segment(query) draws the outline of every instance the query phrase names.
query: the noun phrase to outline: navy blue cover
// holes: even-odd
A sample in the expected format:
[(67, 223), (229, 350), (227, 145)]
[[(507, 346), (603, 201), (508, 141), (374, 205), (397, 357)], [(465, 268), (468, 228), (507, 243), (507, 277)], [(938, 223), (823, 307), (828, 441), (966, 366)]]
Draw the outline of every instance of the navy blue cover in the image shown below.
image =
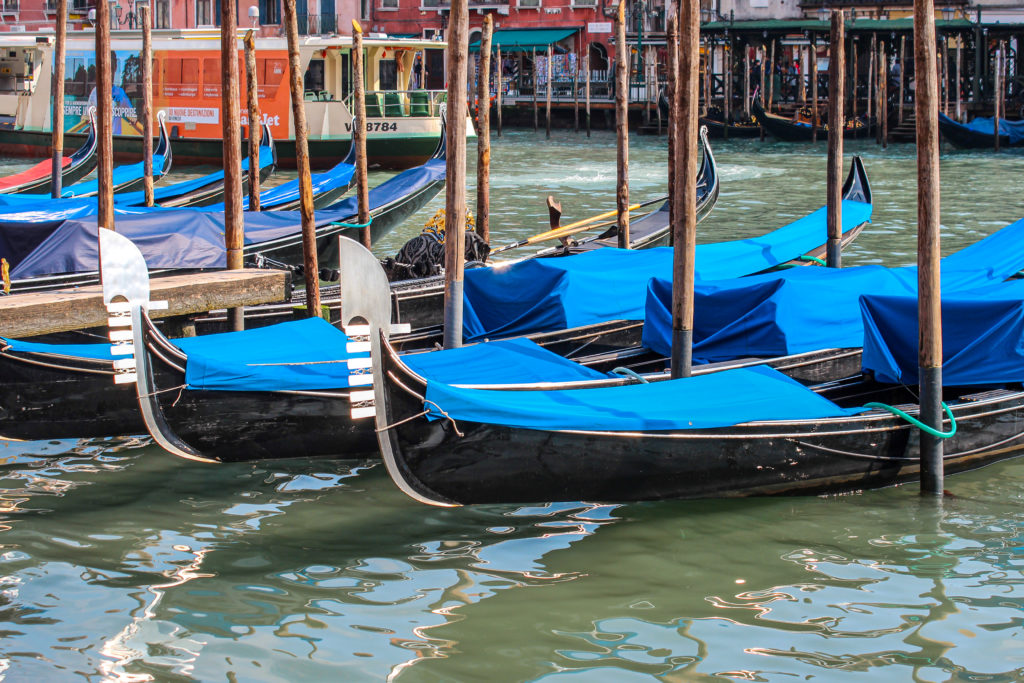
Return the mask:
[[(967, 130), (992, 136), (994, 132), (994, 117), (977, 117), (966, 123), (960, 123), (939, 112), (939, 116), (946, 124), (960, 127)], [(1021, 144), (1024, 140), (1024, 120), (1011, 121), (1001, 118), (999, 122), (999, 134), (1008, 136), (1010, 145)]]
[[(196, 269), (226, 267), (223, 214), (194, 208), (172, 209), (139, 207), (116, 209), (116, 230), (130, 239), (139, 247), (150, 269), (169, 268)], [(10, 272), (13, 279), (20, 279), (45, 275), (97, 271), (97, 223), (94, 215), (64, 221)], [(369, 191), (369, 204), (371, 213), (405, 196), (445, 177), (445, 160), (433, 159), (422, 166), (407, 170)], [(245, 244), (250, 245), (299, 234), (301, 230), (301, 213), (297, 211), (245, 212)], [(335, 222), (354, 223), (357, 218), (356, 198), (351, 198), (315, 212), (315, 223), (319, 227)], [(23, 222), (7, 223), (0, 221), (0, 245), (8, 231), (23, 229)]]
[(651, 431), (702, 429), (729, 426), (751, 421), (820, 419), (853, 415), (862, 412), (862, 408), (844, 409), (773, 369), (761, 366), (711, 373), (683, 379), (611, 387), (542, 391), (488, 390), (456, 387), (428, 380), (425, 407), (432, 419), (448, 417), (456, 420), (541, 430)]
[[(1014, 281), (983, 289), (944, 296), (941, 303), (943, 360), (942, 375), (944, 386), (976, 386), (997, 385), (1024, 381), (1024, 281)], [(870, 294), (859, 297), (864, 325), (862, 368), (882, 383), (918, 385), (918, 302), (916, 296), (886, 296)]]
[[(697, 361), (711, 362), (744, 357), (772, 357), (829, 348), (862, 346), (863, 334), (859, 298), (863, 294), (914, 295), (916, 291), (917, 267), (889, 268), (878, 266), (863, 266), (838, 270), (813, 267), (800, 268), (739, 279), (696, 283), (693, 356)], [(942, 287), (945, 292), (963, 291), (1001, 281), (1024, 268), (1024, 251), (1019, 246), (1024, 238), (1024, 219), (947, 258), (942, 261)], [(671, 281), (656, 277), (649, 283), (643, 338), (644, 346), (668, 357), (671, 349)]]
[[(672, 248), (661, 248), (637, 251), (603, 248), (567, 257), (524, 260), (510, 265), (499, 264), (489, 268), (471, 269), (465, 273), (464, 336), (467, 341), (561, 329), (618, 319), (639, 320), (644, 318), (644, 295), (651, 277), (672, 277)], [(821, 245), (825, 239), (826, 209), (821, 209), (788, 225), (756, 238), (698, 245), (696, 249), (696, 279), (714, 280), (744, 276), (785, 263)], [(846, 200), (843, 204), (843, 227), (845, 231), (871, 219), (871, 204)]]
[(542, 348), (531, 340), (515, 338), (438, 351), (405, 355), (401, 360), (418, 375), (448, 384), (508, 384), (584, 380), (606, 378), (607, 374), (588, 368)]

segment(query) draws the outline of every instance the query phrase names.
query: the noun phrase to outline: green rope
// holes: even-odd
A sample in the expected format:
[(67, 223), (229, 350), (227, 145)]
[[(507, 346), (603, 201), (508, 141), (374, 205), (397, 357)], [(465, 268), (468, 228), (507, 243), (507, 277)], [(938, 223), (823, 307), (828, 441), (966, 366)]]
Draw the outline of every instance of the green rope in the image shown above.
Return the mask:
[(647, 379), (630, 369), (625, 367), (616, 367), (611, 372), (619, 375), (632, 378), (643, 384), (650, 383)]
[(373, 221), (373, 217), (371, 216), (369, 221), (364, 224), (354, 224), (339, 222), (333, 222), (329, 224), (332, 226), (347, 228), (355, 228), (359, 229), (369, 227)]
[(805, 261), (809, 261), (822, 266), (827, 266), (826, 261), (818, 257), (810, 255), (801, 255), (798, 260)]
[(924, 432), (936, 437), (945, 439), (951, 437), (956, 434), (957, 428), (956, 420), (950, 409), (946, 403), (942, 402), (942, 406), (951, 423), (951, 429), (947, 432), (943, 432), (935, 429), (925, 424), (918, 419), (893, 406), (878, 402), (867, 402), (864, 407), (871, 408), (879, 408), (890, 412), (904, 419)]

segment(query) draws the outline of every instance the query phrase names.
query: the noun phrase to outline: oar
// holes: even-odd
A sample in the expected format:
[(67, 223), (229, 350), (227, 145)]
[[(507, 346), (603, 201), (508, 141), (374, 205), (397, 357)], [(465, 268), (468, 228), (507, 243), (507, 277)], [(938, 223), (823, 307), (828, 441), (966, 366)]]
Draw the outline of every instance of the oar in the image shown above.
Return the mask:
[[(501, 252), (571, 235), (575, 232), (579, 232), (594, 228), (591, 224), (599, 222), (617, 214), (617, 208), (595, 216), (577, 221), (568, 225), (546, 231), (517, 242), (493, 250), (489, 253), (493, 255)], [(627, 210), (632, 211), (656, 203), (665, 201), (665, 196), (642, 203), (631, 205)]]

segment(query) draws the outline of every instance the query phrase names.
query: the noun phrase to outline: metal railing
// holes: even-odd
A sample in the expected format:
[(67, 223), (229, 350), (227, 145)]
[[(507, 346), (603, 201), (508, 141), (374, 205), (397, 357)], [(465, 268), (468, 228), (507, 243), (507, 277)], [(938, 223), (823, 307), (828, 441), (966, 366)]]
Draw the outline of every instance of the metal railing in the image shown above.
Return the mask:
[[(366, 91), (366, 119), (389, 118), (422, 117), (437, 117), (440, 112), (440, 106), (446, 102), (447, 91), (441, 90), (409, 90), (405, 91), (392, 90), (388, 91)], [(344, 104), (348, 107), (349, 111), (353, 111), (353, 95), (349, 94), (344, 100)]]
[(299, 11), (296, 15), (299, 35), (313, 35), (334, 34), (337, 30), (337, 15), (334, 13), (329, 13), (311, 14)]

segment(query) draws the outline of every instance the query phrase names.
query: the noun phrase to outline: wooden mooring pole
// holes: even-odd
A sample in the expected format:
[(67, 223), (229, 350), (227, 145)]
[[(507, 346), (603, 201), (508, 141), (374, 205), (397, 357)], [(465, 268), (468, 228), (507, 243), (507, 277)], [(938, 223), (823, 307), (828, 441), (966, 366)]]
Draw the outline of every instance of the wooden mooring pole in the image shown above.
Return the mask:
[(770, 42), (770, 52), (769, 61), (767, 69), (768, 73), (768, 96), (767, 111), (771, 112), (776, 94), (774, 89), (775, 79), (775, 64), (776, 42), (774, 38)]
[(829, 66), (829, 115), (827, 177), (827, 266), (835, 268), (841, 267), (842, 213), (842, 183), (845, 80), (845, 34), (844, 15), (843, 10), (831, 10), (831, 48)]
[[(228, 270), (243, 269), (244, 227), (242, 197), (241, 165), (240, 93), (239, 88), (237, 28), (234, 3), (224, 1), (221, 5), (221, 110), (223, 118), (222, 135), (222, 157), (224, 165), (224, 198), (225, 240)], [(233, 308), (228, 311), (230, 326), (235, 332), (244, 329), (244, 308)]]
[(67, 10), (67, 0), (57, 0), (57, 16), (55, 20), (55, 40), (54, 63), (51, 88), (53, 96), (51, 121), (52, 141), (51, 197), (58, 198), (62, 195), (63, 150), (64, 132), (64, 95), (66, 40)]
[(250, 30), (246, 35), (244, 41), (247, 101), (248, 131), (248, 151), (249, 169), (248, 173), (249, 205), (249, 211), (260, 211), (260, 179), (259, 150), (262, 134), (262, 124), (258, 98), (257, 65), (256, 61), (254, 31)]
[(750, 120), (750, 63), (748, 46), (744, 43), (743, 52), (743, 86), (744, 92), (743, 97), (744, 115), (746, 120)]
[(625, 8), (625, 0), (619, 0), (615, 22), (616, 38), (615, 84), (615, 101), (617, 148), (617, 174), (616, 193), (618, 244), (619, 248), (630, 249), (629, 218), (628, 109), (629, 75), (629, 47), (626, 41)]
[(546, 87), (545, 110), (546, 132), (546, 139), (550, 139), (551, 135), (551, 114), (552, 82), (552, 58), (553, 54), (552, 47), (549, 43), (547, 52), (546, 65)]
[(806, 105), (807, 89), (807, 74), (809, 70), (809, 61), (805, 58), (810, 50), (802, 45), (798, 47), (799, 60), (798, 62), (800, 71), (799, 76), (798, 95), (800, 105)]
[[(295, 0), (285, 0), (283, 15), (287, 37), (289, 66), (289, 81), (295, 141), (296, 164), (298, 172), (306, 294), (307, 317), (321, 316), (319, 284), (319, 272), (315, 222), (304, 101), (303, 72), (299, 54), (298, 32)], [(364, 121), (359, 121), (360, 127), (365, 125)]]
[(577, 55), (577, 59), (573, 69), (573, 79), (572, 83), (573, 91), (574, 127), (574, 133), (579, 133), (579, 94), (578, 81), (580, 61)]
[(97, 200), (98, 209), (97, 220), (99, 227), (114, 229), (114, 215), (112, 173), (113, 166), (112, 133), (112, 85), (110, 31), (110, 2), (97, 2), (95, 32), (98, 159), (97, 172), (98, 189)]
[(888, 100), (887, 96), (888, 88), (888, 71), (887, 67), (888, 61), (886, 51), (886, 45), (885, 41), (880, 41), (879, 46), (878, 69), (878, 103), (876, 109), (880, 131), (881, 142), (883, 149), (887, 149), (888, 139)]
[(993, 118), (994, 132), (994, 151), (1000, 152), (1000, 119), (1004, 116), (1003, 107), (1003, 65), (1004, 43), (1000, 41), (997, 48), (995, 59), (995, 66), (993, 98), (994, 114)]
[(585, 67), (584, 71), (585, 81), (585, 112), (586, 134), (589, 139), (591, 136), (591, 90), (590, 67), (590, 59), (589, 53), (585, 59)]
[(533, 110), (534, 130), (536, 133), (539, 129), (539, 122), (538, 95), (537, 91), (539, 83), (539, 79), (536, 61), (536, 48), (532, 48), (533, 91)]
[(697, 69), (699, 58), (699, 27), (700, 9), (699, 0), (679, 0), (679, 66), (676, 110), (678, 115), (670, 124), (676, 127), (676, 154), (677, 168), (670, 193), (676, 219), (673, 225), (673, 279), (671, 373), (672, 378), (689, 377), (691, 373), (694, 306), (694, 274), (696, 231), (696, 177), (698, 158), (698, 87)]
[(811, 40), (809, 73), (811, 78), (812, 100), (812, 142), (817, 142), (818, 131), (820, 126), (819, 105), (818, 80), (818, 66), (817, 53), (816, 34), (812, 33)]
[[(448, 105), (445, 226), (445, 283), (443, 344), (446, 349), (462, 346), (463, 322), (463, 283), (466, 211), (466, 142), (465, 137), (466, 103), (465, 92), (467, 73), (468, 33), (468, 13), (467, 0), (451, 0), (447, 49), (449, 74), (447, 99)], [(535, 84), (536, 80), (536, 63), (534, 62)]]
[(478, 98), (481, 103), (478, 113), (477, 174), (476, 194), (477, 204), (475, 231), (485, 242), (489, 242), (489, 192), (490, 158), (489, 86), (491, 63), (490, 53), (493, 30), (493, 15), (487, 14), (484, 19), (480, 41), (480, 70)]
[[(678, 18), (677, 13), (672, 13), (668, 16), (666, 37), (668, 56), (666, 94), (668, 102), (667, 132), (668, 190), (670, 194), (674, 192), (675, 182), (676, 161), (678, 156), (677, 141), (677, 124), (679, 116), (679, 100), (677, 96), (677, 90), (679, 86), (679, 51)], [(676, 218), (674, 202), (669, 201), (669, 226), (676, 226)]]
[[(865, 99), (865, 107), (866, 115), (869, 121), (875, 116), (875, 106), (877, 103), (877, 65), (876, 61), (878, 57), (877, 44), (877, 36), (873, 33), (871, 39), (868, 61), (869, 63), (867, 77), (867, 87)], [(880, 144), (879, 134), (880, 126), (876, 124), (876, 142)]]
[(142, 79), (142, 102), (141, 113), (143, 144), (143, 167), (144, 175), (143, 182), (144, 200), (145, 206), (150, 207), (154, 205), (153, 144), (153, 75), (152, 70), (153, 60), (150, 6), (146, 4), (138, 4), (139, 18), (142, 29), (142, 50), (140, 67)]
[(497, 136), (502, 138), (502, 117), (503, 73), (503, 60), (500, 45), (496, 51), (495, 59), (496, 63), (495, 73), (496, 87), (496, 107), (495, 105), (497, 120)]
[(904, 120), (905, 96), (906, 82), (908, 77), (905, 60), (906, 52), (906, 36), (902, 34), (900, 38), (899, 61), (899, 81), (897, 91), (898, 102), (897, 121), (897, 125), (901, 125)]
[[(734, 62), (733, 53), (733, 38), (730, 36), (727, 43), (723, 45), (724, 78), (724, 105), (723, 109), (725, 121), (728, 125), (732, 120), (733, 88)], [(723, 129), (724, 138), (728, 139), (728, 126)], [(683, 35), (682, 20), (679, 29), (681, 42)], [(681, 70), (680, 78), (684, 77)]]
[(956, 54), (955, 87), (955, 110), (956, 120), (962, 122), (961, 91), (962, 83), (962, 44), (963, 40), (962, 36), (957, 36)]
[[(918, 265), (920, 419), (935, 430), (942, 429), (942, 331), (940, 277), (940, 186), (938, 112), (939, 96), (935, 65), (936, 50), (933, 0), (914, 0), (914, 47), (916, 82), (915, 94), (918, 185)], [(920, 435), (921, 494), (942, 496), (944, 478), (942, 439), (922, 430)]]
[(353, 77), (353, 99), (354, 113), (352, 129), (353, 143), (355, 147), (355, 171), (358, 214), (357, 220), (360, 225), (360, 243), (369, 250), (372, 244), (372, 226), (366, 225), (370, 220), (368, 197), (368, 167), (366, 143), (367, 137), (364, 57), (362, 28), (357, 21), (353, 20), (353, 44), (352, 55)]

